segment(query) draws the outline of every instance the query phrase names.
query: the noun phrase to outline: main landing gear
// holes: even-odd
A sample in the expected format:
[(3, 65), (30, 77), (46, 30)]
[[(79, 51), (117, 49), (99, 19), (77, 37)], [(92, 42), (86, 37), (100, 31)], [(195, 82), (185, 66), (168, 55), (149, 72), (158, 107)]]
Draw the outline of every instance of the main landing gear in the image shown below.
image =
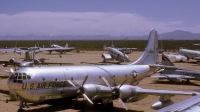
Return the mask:
[(26, 107), (29, 108), (27, 104), (27, 102), (26, 102), (22, 100), (21, 99), (19, 106), (19, 108), (17, 112), (23, 112), (26, 111), (22, 108)]

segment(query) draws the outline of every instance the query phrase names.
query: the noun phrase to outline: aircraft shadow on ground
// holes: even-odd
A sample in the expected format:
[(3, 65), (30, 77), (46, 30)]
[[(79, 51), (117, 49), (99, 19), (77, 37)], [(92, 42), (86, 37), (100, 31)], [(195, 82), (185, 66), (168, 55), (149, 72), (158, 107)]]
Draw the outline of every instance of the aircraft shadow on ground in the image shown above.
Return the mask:
[(184, 62), (176, 61), (172, 63), (184, 63), (193, 64), (197, 64), (197, 62), (192, 61)]
[(70, 111), (74, 110), (80, 112), (112, 112), (110, 111), (114, 112), (144, 112), (142, 111), (129, 110), (127, 111), (123, 108), (115, 107), (116, 106), (112, 107), (103, 107), (99, 104), (94, 106), (85, 100), (81, 100), (81, 101), (79, 100), (77, 101), (74, 107), (72, 107), (72, 106), (74, 102), (74, 100), (68, 100), (64, 99), (66, 100), (56, 100), (58, 101), (54, 100), (49, 102), (42, 103), (45, 104), (49, 104), (49, 106), (45, 107), (38, 108), (32, 109), (31, 110), (32, 106), (36, 106), (38, 104), (29, 104), (27, 105), (31, 107), (29, 109), (25, 108), (25, 111), (28, 112), (41, 112), (39, 111), (46, 112), (52, 112), (65, 110), (65, 111), (69, 110)]
[(0, 89), (0, 93), (4, 94), (9, 95), (9, 91), (8, 90), (4, 90)]
[(187, 85), (196, 86), (200, 86), (199, 84), (196, 84), (192, 82), (187, 82), (185, 81), (181, 82), (177, 82), (165, 80), (155, 80), (154, 82), (153, 80), (151, 84), (166, 84), (173, 85), (171, 84), (176, 85)]
[[(52, 55), (59, 55), (61, 54), (59, 53), (50, 53), (52, 54), (46, 53), (42, 53), (40, 54)], [(75, 54), (69, 53), (62, 53), (61, 55), (78, 55), (74, 53)]]

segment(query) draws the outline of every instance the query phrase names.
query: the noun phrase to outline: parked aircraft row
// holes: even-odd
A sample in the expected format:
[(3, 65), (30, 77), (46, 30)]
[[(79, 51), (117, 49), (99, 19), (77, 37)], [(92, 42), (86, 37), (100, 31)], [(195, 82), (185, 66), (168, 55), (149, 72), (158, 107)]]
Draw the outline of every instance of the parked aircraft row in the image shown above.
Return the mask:
[(74, 47), (68, 47), (68, 45), (67, 43), (65, 47), (64, 47), (54, 44), (52, 44), (50, 48), (46, 48), (40, 47), (35, 45), (35, 47), (27, 47), (26, 50), (21, 49), (23, 48), (18, 47), (18, 46), (17, 44), (14, 48), (10, 48), (0, 49), (0, 52), (12, 52), (20, 54), (22, 53), (29, 52), (36, 52), (36, 53), (44, 51), (48, 51), (50, 55), (52, 51), (60, 52), (61, 55), (63, 52), (67, 52), (71, 51), (75, 49)]
[(11, 99), (20, 99), (19, 111), (23, 111), (24, 104), (27, 102), (36, 103), (42, 102), (46, 100), (61, 98), (76, 98), (76, 99), (73, 105), (75, 105), (78, 98), (83, 96), (90, 103), (95, 105), (100, 102), (103, 105), (113, 105), (113, 100), (117, 99), (127, 111), (128, 109), (124, 102), (132, 102), (139, 101), (145, 98), (149, 95), (156, 95), (160, 96), (159, 100), (151, 106), (155, 109), (160, 108), (167, 104), (171, 103), (171, 97), (175, 95), (196, 95), (200, 93), (195, 92), (173, 91), (167, 90), (145, 89), (136, 86), (140, 81), (151, 74), (159, 67), (166, 69), (169, 68), (173, 69), (177, 69), (179, 67), (173, 66), (158, 65), (158, 35), (156, 29), (151, 29), (149, 36), (149, 40), (146, 48), (144, 52), (140, 58), (136, 61), (128, 65), (113, 65), (91, 66), (62, 66), (40, 67), (34, 67), (22, 68), (15, 71), (11, 70), (11, 75), (8, 81), (8, 85)]
[[(167, 57), (173, 58), (177, 61), (184, 61), (192, 57), (188, 55), (186, 56), (180, 55), (162, 54), (162, 65), (158, 65), (158, 47), (157, 32), (155, 29), (151, 29), (149, 36), (149, 40), (146, 48), (144, 52), (140, 58), (136, 61), (130, 64), (123, 65), (91, 66), (68, 66), (38, 67), (34, 67), (28, 68), (34, 64), (43, 64), (39, 59), (35, 59), (35, 53), (45, 50), (39, 47), (29, 48), (28, 50), (14, 49), (7, 49), (8, 51), (4, 49), (0, 49), (0, 51), (7, 52), (11, 51), (19, 53), (25, 53), (25, 58), (23, 62), (18, 62), (12, 58), (11, 60), (2, 62), (4, 66), (11, 64), (17, 64), (21, 68), (15, 71), (11, 69), (10, 71), (5, 71), (11, 73), (8, 83), (10, 94), (10, 99), (16, 99), (20, 100), (19, 111), (23, 111), (23, 107), (26, 106), (26, 102), (37, 103), (42, 102), (46, 100), (61, 98), (76, 98), (73, 106), (75, 105), (78, 98), (83, 96), (90, 103), (95, 105), (100, 102), (103, 105), (113, 105), (113, 100), (118, 99), (119, 101), (126, 110), (129, 110), (123, 102), (133, 102), (138, 101), (143, 99), (149, 95), (159, 95), (160, 99), (152, 105), (152, 108), (158, 109), (166, 105), (171, 104), (171, 97), (175, 95), (196, 95), (200, 93), (194, 92), (172, 91), (168, 90), (164, 90), (144, 89), (136, 86), (141, 80), (148, 76), (153, 74), (159, 66), (160, 66), (162, 74), (155, 76), (150, 77), (162, 79), (167, 79), (171, 81), (175, 81), (180, 82), (184, 80), (200, 80), (200, 71), (185, 70), (175, 66)], [(129, 62), (130, 60), (124, 51), (120, 52), (120, 48), (108, 47), (107, 48), (109, 54), (103, 53), (102, 56), (105, 61), (116, 59), (115, 60), (123, 62)], [(57, 51), (61, 53), (65, 50), (69, 50), (67, 45), (63, 47), (53, 44), (52, 44), (51, 48), (46, 49), (50, 54), (53, 50)], [(195, 55), (194, 59), (198, 59), (199, 55)], [(49, 64), (47, 63), (43, 63), (44, 65)], [(187, 52), (185, 53), (189, 54), (191, 53)], [(30, 55), (32, 52), (32, 56)]]
[(187, 49), (179, 48), (179, 54), (170, 54), (172, 53), (165, 54), (168, 58), (175, 59), (175, 61), (188, 61), (186, 60), (190, 61), (188, 60), (193, 59), (197, 61), (198, 63), (200, 60), (200, 51), (192, 50)]
[[(179, 82), (183, 82), (181, 81), (187, 80), (188, 83), (190, 79), (191, 80), (200, 80), (200, 71), (196, 70), (192, 70), (180, 69), (176, 69), (166, 68), (162, 70), (160, 75), (154, 75), (150, 77), (154, 78), (165, 79), (172, 81)], [(162, 56), (162, 65), (173, 66), (175, 66), (163, 53)]]
[(179, 51), (180, 54), (185, 56), (188, 60), (190, 59), (194, 59), (198, 61), (196, 62), (200, 61), (200, 52), (199, 51), (191, 50), (180, 48)]
[[(54, 64), (65, 65), (73, 65), (73, 63), (63, 63), (47, 62), (43, 61), (45, 60), (44, 58), (38, 59), (34, 58), (36, 57), (35, 54), (36, 56), (35, 52), (25, 52), (25, 56), (23, 60), (21, 61), (17, 61), (17, 60), (13, 58), (8, 61), (0, 61), (0, 64), (2, 64), (2, 66), (7, 67), (9, 65), (13, 65), (15, 68), (17, 65), (18, 69), (24, 67), (30, 67), (44, 65)], [(16, 68), (15, 69), (16, 71)]]

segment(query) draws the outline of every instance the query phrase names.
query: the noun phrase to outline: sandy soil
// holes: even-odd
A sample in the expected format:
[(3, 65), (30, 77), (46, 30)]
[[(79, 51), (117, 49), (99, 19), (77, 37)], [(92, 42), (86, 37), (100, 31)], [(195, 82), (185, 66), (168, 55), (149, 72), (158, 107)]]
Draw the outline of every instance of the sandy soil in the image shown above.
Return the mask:
[[(114, 107), (113, 109), (101, 108), (100, 106), (95, 108), (91, 105), (85, 100), (81, 100), (83, 99), (81, 97), (76, 104), (74, 108), (72, 108), (73, 101), (69, 100), (61, 101), (54, 101), (54, 103), (37, 104), (33, 104), (29, 103), (29, 108), (25, 108), (26, 112), (56, 112), (87, 112), (116, 111), (118, 112), (125, 111), (120, 103), (116, 99), (114, 102)], [(88, 62), (93, 63), (102, 62), (101, 54), (107, 51), (80, 51), (79, 53), (73, 52), (66, 53), (62, 55), (62, 58), (60, 58), (58, 53), (52, 52), (51, 56), (46, 52), (41, 53), (37, 54), (36, 58), (45, 58), (50, 59), (45, 61), (50, 62), (60, 62), (73, 63), (76, 65), (85, 65), (87, 64), (82, 64), (79, 62)], [(185, 91), (193, 91), (193, 89), (195, 89), (199, 87), (200, 83), (199, 81), (191, 81), (191, 83), (173, 83), (166, 80), (158, 81), (149, 77), (147, 77), (140, 82), (138, 86), (143, 88), (156, 89), (178, 90)], [(8, 92), (7, 82), (7, 78), (4, 78), (1, 76), (9, 76), (9, 74), (0, 71), (0, 75), (2, 78), (0, 78), (0, 112), (14, 112), (18, 110), (19, 101), (10, 101), (6, 104), (6, 99), (9, 99)], [(137, 102), (127, 103), (126, 104), (129, 110), (129, 112), (151, 112), (155, 110), (151, 109), (151, 105), (155, 102), (159, 100), (159, 96), (155, 96), (149, 95), (148, 97), (143, 100)], [(10, 58), (14, 58), (17, 60), (21, 60), (24, 56), (23, 54), (21, 55), (16, 54), (12, 53), (0, 53), (0, 60), (9, 60)], [(194, 61), (193, 62), (179, 63), (175, 63), (177, 66), (193, 70), (197, 70), (199, 69), (199, 65), (195, 64)], [(129, 58), (133, 61), (137, 60), (140, 56), (141, 56), (142, 52), (134, 52), (130, 54), (129, 53)], [(192, 96), (186, 96), (179, 95), (172, 97), (173, 102), (177, 102), (190, 97)], [(12, 66), (4, 67), (0, 66), (0, 69), (8, 69), (13, 68)]]

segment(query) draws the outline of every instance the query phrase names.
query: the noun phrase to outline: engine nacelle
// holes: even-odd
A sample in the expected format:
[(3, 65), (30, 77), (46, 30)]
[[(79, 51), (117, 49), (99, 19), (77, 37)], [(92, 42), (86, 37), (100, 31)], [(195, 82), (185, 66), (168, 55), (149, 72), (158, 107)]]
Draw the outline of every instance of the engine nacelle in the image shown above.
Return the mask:
[(153, 109), (158, 109), (162, 108), (166, 106), (168, 106), (174, 103), (174, 102), (169, 99), (170, 100), (164, 101), (158, 101), (154, 103), (151, 107)]
[(36, 65), (41, 63), (41, 61), (37, 59), (35, 59), (34, 61), (34, 65), (35, 63)]
[(162, 107), (163, 105), (161, 101), (157, 101), (159, 102), (155, 102), (151, 107), (151, 108), (156, 109), (158, 109)]
[(137, 89), (141, 89), (140, 88), (135, 86), (129, 85), (123, 85), (120, 89), (120, 96), (119, 97), (123, 100), (128, 102), (132, 102), (141, 100), (147, 97), (149, 95), (147, 94), (139, 94), (137, 93)]
[(13, 63), (12, 64), (16, 62), (15, 59), (11, 59), (10, 58), (9, 63)]
[(85, 84), (84, 87), (84, 93), (90, 98), (92, 99), (90, 100), (97, 100), (101, 99), (105, 97), (110, 97), (111, 95), (112, 90), (108, 87), (100, 85), (90, 84)]
[(3, 63), (2, 65), (3, 67), (7, 67), (7, 63)]

